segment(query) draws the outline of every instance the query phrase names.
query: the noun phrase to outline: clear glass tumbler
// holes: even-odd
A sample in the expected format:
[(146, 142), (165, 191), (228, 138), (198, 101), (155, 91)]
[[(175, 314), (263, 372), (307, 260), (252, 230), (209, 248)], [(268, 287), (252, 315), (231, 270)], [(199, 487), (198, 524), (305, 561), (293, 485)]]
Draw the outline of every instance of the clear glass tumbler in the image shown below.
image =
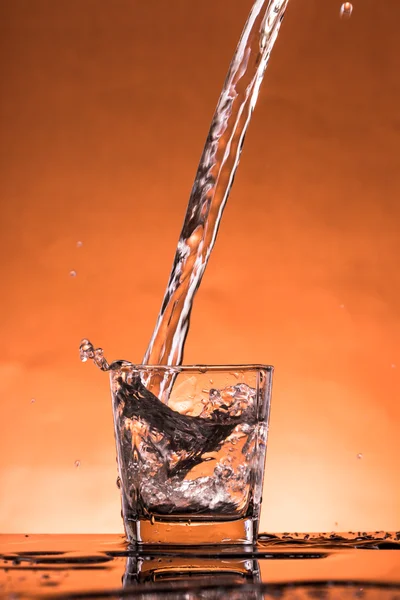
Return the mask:
[(187, 545), (210, 544), (253, 544), (257, 539), (267, 438), (273, 367), (261, 365), (215, 366), (206, 365), (171, 367), (136, 365), (126, 362), (112, 364), (110, 371), (116, 443), (124, 525), (130, 543)]

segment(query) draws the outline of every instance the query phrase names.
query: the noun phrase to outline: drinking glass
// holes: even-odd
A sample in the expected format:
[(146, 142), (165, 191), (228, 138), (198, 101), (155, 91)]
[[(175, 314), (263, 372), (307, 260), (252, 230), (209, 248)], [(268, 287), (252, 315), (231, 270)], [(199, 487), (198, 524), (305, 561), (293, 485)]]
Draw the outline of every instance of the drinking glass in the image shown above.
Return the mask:
[(273, 367), (262, 365), (245, 365), (225, 366), (203, 365), (171, 367), (163, 366), (135, 365), (124, 361), (112, 365), (110, 371), (116, 444), (124, 526), (129, 543), (191, 545), (206, 544), (255, 544), (257, 537), (261, 503), (270, 406)]

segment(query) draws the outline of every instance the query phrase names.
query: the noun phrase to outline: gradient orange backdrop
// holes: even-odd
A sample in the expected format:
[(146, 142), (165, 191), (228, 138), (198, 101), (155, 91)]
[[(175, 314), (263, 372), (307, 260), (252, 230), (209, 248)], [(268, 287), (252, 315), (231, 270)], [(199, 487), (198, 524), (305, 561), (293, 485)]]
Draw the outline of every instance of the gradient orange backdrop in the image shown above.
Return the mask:
[[(80, 338), (88, 337), (113, 359), (141, 360), (155, 324), (197, 164), (228, 66), (252, 0), (14, 0), (0, 3), (1, 51), (1, 163), (0, 532), (111, 532), (121, 530), (111, 410), (107, 376), (78, 360)], [(400, 205), (400, 2), (396, 0), (356, 0), (350, 21), (339, 19), (340, 2), (333, 0), (291, 0), (260, 96), (215, 249), (196, 300), (185, 358), (186, 363), (268, 362), (276, 367), (261, 529), (270, 531), (367, 530), (400, 528), (399, 442), (400, 392)]]

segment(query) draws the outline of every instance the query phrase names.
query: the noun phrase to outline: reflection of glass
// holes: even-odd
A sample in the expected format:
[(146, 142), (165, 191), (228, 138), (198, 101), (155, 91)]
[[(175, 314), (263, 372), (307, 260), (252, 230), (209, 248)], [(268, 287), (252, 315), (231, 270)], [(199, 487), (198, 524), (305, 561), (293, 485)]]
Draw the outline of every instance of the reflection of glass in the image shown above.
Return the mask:
[[(128, 363), (114, 363), (110, 369), (114, 411), (114, 417), (124, 522), (129, 541), (154, 544), (183, 544), (254, 543), (257, 537), (264, 467), (272, 374), (272, 367), (254, 365), (227, 367), (212, 366), (182, 367), (163, 367), (135, 366)], [(159, 399), (152, 391), (164, 390)]]
[(135, 593), (135, 598), (174, 599), (181, 600), (188, 598), (190, 592), (190, 600), (204, 599), (237, 598), (252, 600), (262, 600), (263, 594), (258, 590), (251, 590), (242, 587), (245, 584), (260, 583), (260, 571), (258, 561), (253, 558), (212, 558), (200, 558), (189, 555), (182, 557), (164, 555), (160, 557), (154, 556), (138, 556), (128, 557), (123, 582), (123, 587), (138, 586), (145, 584), (150, 587), (141, 594)]

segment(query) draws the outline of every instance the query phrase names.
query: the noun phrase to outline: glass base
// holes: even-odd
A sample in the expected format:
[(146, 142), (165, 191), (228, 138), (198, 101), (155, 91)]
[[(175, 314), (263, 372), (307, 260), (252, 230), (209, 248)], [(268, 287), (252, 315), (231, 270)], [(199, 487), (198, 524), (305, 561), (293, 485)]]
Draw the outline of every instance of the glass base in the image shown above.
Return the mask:
[(258, 521), (250, 518), (244, 518), (239, 520), (229, 521), (208, 521), (204, 522), (178, 521), (156, 521), (140, 520), (136, 521), (125, 520), (125, 530), (129, 542), (136, 544), (197, 546), (198, 545), (229, 545), (234, 544), (247, 545), (257, 543)]

